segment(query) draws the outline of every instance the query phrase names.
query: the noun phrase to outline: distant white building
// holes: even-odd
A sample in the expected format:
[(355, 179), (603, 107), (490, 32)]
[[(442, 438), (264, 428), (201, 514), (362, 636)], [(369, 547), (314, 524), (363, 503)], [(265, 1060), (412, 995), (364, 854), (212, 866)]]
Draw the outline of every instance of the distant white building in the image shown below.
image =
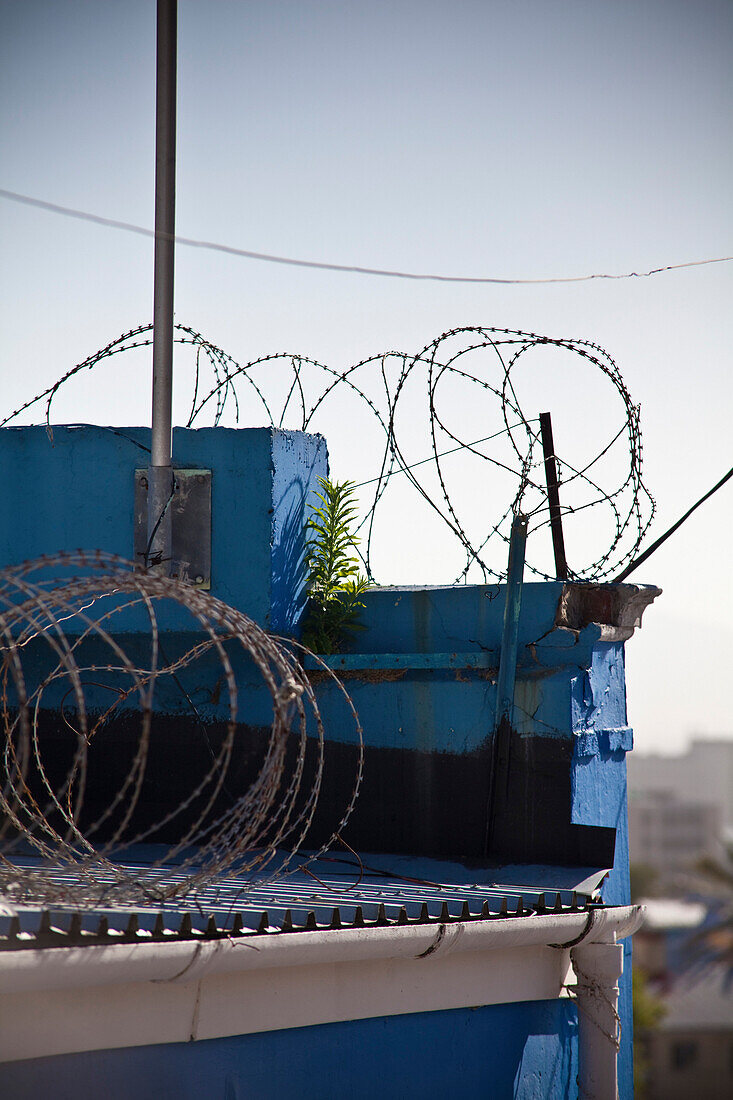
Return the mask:
[(666, 792), (682, 802), (719, 806), (724, 829), (733, 829), (733, 739), (694, 739), (686, 753), (680, 755), (640, 754), (637, 750), (628, 757), (628, 780), (629, 794), (634, 799), (649, 792)]
[(649, 1100), (687, 1100), (694, 1096), (711, 1100), (728, 1100), (731, 1094), (731, 1079), (733, 1075), (733, 990), (727, 979), (727, 967), (720, 966), (679, 980), (664, 998), (666, 1013), (657, 1029), (646, 1038), (645, 1044), (649, 1060)]
[(652, 790), (631, 794), (628, 807), (629, 819), (630, 860), (631, 864), (645, 864), (662, 872), (688, 866), (705, 857), (720, 854), (722, 832), (722, 810), (718, 804), (686, 800), (668, 791), (656, 791)]

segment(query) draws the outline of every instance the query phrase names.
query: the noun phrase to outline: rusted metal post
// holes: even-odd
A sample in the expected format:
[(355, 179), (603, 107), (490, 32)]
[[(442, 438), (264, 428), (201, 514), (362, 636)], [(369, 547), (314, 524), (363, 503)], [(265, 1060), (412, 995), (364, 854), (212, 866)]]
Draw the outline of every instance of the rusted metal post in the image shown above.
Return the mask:
[(154, 282), (154, 308), (152, 418), (151, 462), (148, 473), (148, 550), (146, 563), (171, 563), (171, 511), (169, 506), (173, 489), (171, 444), (172, 426), (172, 366), (173, 344), (176, 123), (177, 16), (177, 0), (158, 0), (157, 9), (156, 144)]
[(568, 572), (565, 552), (556, 464), (553, 439), (551, 417), (550, 412), (540, 414), (540, 423), (542, 443), (544, 455), (545, 472), (555, 564), (556, 578), (562, 580), (567, 580)]

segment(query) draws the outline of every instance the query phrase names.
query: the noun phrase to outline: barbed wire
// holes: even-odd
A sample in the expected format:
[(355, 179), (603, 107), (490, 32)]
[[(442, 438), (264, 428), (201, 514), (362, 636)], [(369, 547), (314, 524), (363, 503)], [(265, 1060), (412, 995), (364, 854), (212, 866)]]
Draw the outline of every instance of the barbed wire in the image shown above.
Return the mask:
[[(639, 408), (634, 405), (615, 362), (601, 346), (584, 340), (548, 337), (529, 332), (481, 326), (459, 327), (439, 336), (416, 354), (392, 351), (372, 355), (341, 371), (308, 357), (279, 351), (241, 364), (189, 326), (175, 325), (175, 342), (194, 348), (193, 381), (186, 426), (219, 425), (230, 409), (235, 423), (315, 431), (342, 418), (342, 398), (353, 397), (383, 440), (373, 452), (374, 476), (358, 484), (365, 490), (358, 532), (362, 540), (360, 551), (368, 577), (375, 580), (374, 546), (380, 513), (398, 474), (454, 540), (463, 561), (451, 580), (497, 582), (505, 576), (506, 547), (512, 515), (520, 510), (531, 518), (530, 532), (550, 523), (538, 419), (526, 412), (515, 381), (530, 352), (540, 348), (570, 353), (609, 382), (620, 409), (616, 425), (589, 460), (573, 463), (559, 454), (555, 456), (565, 518), (591, 511), (596, 530), (605, 522), (608, 534), (588, 562), (570, 561), (570, 579), (599, 581), (610, 578), (634, 558), (655, 513), (655, 502), (642, 481), (642, 442)], [(53, 403), (63, 385), (83, 370), (92, 369), (116, 355), (152, 344), (152, 324), (128, 331), (67, 371), (53, 384), (0, 421), (1, 427), (43, 402), (50, 436)], [(471, 460), (476, 488), (485, 489), (481, 478), (490, 472), (501, 480), (503, 496), (491, 489), (498, 506), (490, 522), (483, 519), (486, 509), (473, 498), (465, 505), (444, 460), (458, 453)], [(495, 429), (476, 440), (464, 432), (465, 410), (483, 401)], [(612, 450), (618, 455), (623, 447), (627, 456), (610, 473), (600, 469)], [(418, 458), (411, 455), (416, 423), (424, 431), (424, 449)], [(552, 577), (536, 558), (527, 560), (527, 569), (540, 578)], [(393, 525), (386, 525), (389, 539), (394, 537)], [(479, 496), (489, 499), (489, 485)]]
[[(359, 750), (354, 782), (341, 819), (314, 859), (338, 838), (356, 803), (362, 775), (361, 731), (355, 710), (339, 679), (316, 657), (317, 674), (304, 672), (298, 642), (271, 637), (245, 615), (204, 592), (106, 554), (76, 552), (30, 562), (0, 572), (0, 725), (2, 729), (0, 887), (10, 899), (91, 905), (138, 902), (158, 905), (235, 875), (260, 882), (306, 863), (303, 848), (314, 818), (325, 766), (325, 736), (314, 684), (336, 684)], [(352, 399), (382, 440), (370, 450), (374, 475), (361, 483), (360, 553), (370, 580), (380, 517), (391, 490), (400, 483), (426, 506), (456, 544), (462, 563), (455, 580), (502, 581), (511, 517), (522, 511), (535, 531), (550, 522), (539, 421), (526, 410), (519, 369), (535, 349), (569, 353), (607, 381), (620, 409), (616, 424), (591, 457), (574, 463), (556, 454), (564, 516), (606, 510), (611, 533), (586, 565), (571, 568), (570, 578), (601, 581), (632, 561), (654, 514), (654, 501), (643, 484), (640, 417), (614, 361), (596, 343), (476, 325), (445, 332), (415, 354), (393, 351), (370, 356), (341, 371), (305, 356), (279, 352), (241, 364), (194, 329), (177, 324), (174, 339), (195, 351), (187, 426), (219, 425), (230, 413), (235, 423), (315, 431), (344, 419), (344, 399)], [(166, 716), (180, 714), (196, 729), (207, 766), (179, 768), (191, 784), (151, 817), (145, 787), (159, 762)], [(126, 352), (152, 345), (152, 325), (143, 325), (114, 339), (0, 421), (3, 427), (42, 403), (51, 440), (53, 402), (69, 380)], [(242, 700), (253, 700), (252, 673), (271, 702), (266, 721), (255, 723), (239, 713)], [(124, 746), (99, 803), (99, 767), (112, 742)], [(491, 499), (481, 478), (489, 473), (501, 484), (490, 521), (476, 499)], [(457, 454), (471, 464), (468, 495), (448, 467)], [(156, 854), (148, 866), (130, 865), (137, 845), (157, 842)], [(242, 738), (249, 738), (250, 774), (245, 792), (235, 763), (242, 760)], [(627, 455), (609, 486), (605, 458), (622, 447)], [(145, 443), (114, 427), (107, 428), (145, 450)], [(528, 557), (527, 568), (538, 577), (551, 576)], [(493, 428), (476, 439), (470, 428), (478, 422)]]
[[(352, 791), (344, 791), (344, 812), (328, 841), (306, 857), (301, 851), (311, 828), (326, 765), (324, 730), (313, 684), (296, 654), (304, 647), (269, 635), (246, 615), (202, 591), (109, 554), (80, 552), (45, 557), (0, 571), (0, 726), (2, 730), (0, 892), (12, 902), (73, 902), (74, 906), (140, 903), (159, 905), (236, 875), (262, 882), (308, 864), (336, 842), (354, 807), (361, 782), (363, 759), (361, 728), (351, 700), (336, 676), (314, 655), (319, 678), (334, 686), (358, 750)], [(181, 734), (181, 715), (193, 720), (203, 738), (210, 765), (202, 768), (185, 765), (186, 743), (191, 744), (190, 720)], [(174, 795), (158, 809), (150, 788), (153, 757), (158, 770), (177, 777)], [(136, 846), (157, 842), (157, 856), (142, 866)], [(160, 727), (173, 715), (179, 728), (167, 745)], [(251, 763), (245, 790), (241, 771), (243, 757)], [(242, 711), (242, 703), (257, 707), (258, 721)], [(269, 716), (262, 722), (262, 697), (269, 698)], [(174, 841), (160, 843), (174, 827)]]

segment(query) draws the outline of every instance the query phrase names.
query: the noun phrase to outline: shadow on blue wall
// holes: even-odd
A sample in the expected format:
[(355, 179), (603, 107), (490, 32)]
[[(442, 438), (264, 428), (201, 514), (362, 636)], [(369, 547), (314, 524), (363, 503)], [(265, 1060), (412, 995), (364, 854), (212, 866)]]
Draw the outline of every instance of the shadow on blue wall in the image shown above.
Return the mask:
[(306, 506), (312, 487), (306, 482), (297, 479), (279, 499), (274, 501), (275, 523), (271, 560), (272, 564), (272, 584), (270, 613), (268, 626), (272, 631), (286, 635), (295, 634), (299, 629), (307, 601), (304, 524), (307, 518)]
[(111, 1050), (7, 1064), (0, 1067), (0, 1088), (6, 1100), (29, 1100), (48, 1095), (57, 1100), (103, 1097), (107, 1100), (268, 1100), (371, 1100), (376, 1095), (387, 1098), (425, 1098), (473, 1095), (499, 1100), (574, 1100), (577, 1096), (575, 1055), (577, 1026), (576, 1008), (569, 1000), (532, 1002), (370, 1019), (183, 1044)]

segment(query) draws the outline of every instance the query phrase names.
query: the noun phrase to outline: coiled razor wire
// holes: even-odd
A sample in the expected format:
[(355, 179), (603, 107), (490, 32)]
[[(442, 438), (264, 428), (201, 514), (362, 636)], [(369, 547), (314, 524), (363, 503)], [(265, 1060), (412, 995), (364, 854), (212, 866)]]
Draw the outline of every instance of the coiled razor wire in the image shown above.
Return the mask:
[[(310, 680), (297, 657), (298, 644), (266, 635), (251, 619), (205, 593), (108, 555), (75, 554), (43, 559), (0, 572), (3, 752), (0, 805), (5, 815), (0, 887), (9, 898), (92, 904), (143, 902), (159, 904), (236, 874), (261, 881), (305, 864), (302, 849), (313, 819), (324, 771), (324, 729), (311, 682), (323, 675), (338, 686), (361, 746), (359, 720), (340, 682), (317, 657), (318, 676)], [(518, 394), (517, 371), (534, 349), (562, 349), (605, 377), (621, 408), (617, 427), (588, 462), (574, 464), (556, 454), (563, 514), (606, 509), (611, 532), (588, 564), (571, 563), (571, 579), (600, 581), (612, 577), (635, 556), (654, 515), (655, 503), (643, 483), (640, 417), (613, 359), (595, 343), (483, 326), (462, 327), (444, 333), (416, 354), (392, 351), (371, 356), (341, 371), (303, 356), (277, 352), (241, 364), (190, 327), (177, 324), (174, 339), (194, 350), (193, 384), (186, 427), (220, 424), (230, 410), (236, 424), (315, 431), (343, 420), (343, 396), (353, 397), (383, 440), (373, 454), (373, 477), (361, 484), (360, 552), (370, 579), (381, 510), (396, 482), (407, 483), (454, 539), (463, 562), (454, 580), (501, 581), (512, 517), (520, 512), (530, 518), (530, 532), (550, 523), (538, 420), (527, 414)], [(173, 688), (206, 735), (206, 721), (184, 683), (191, 670), (214, 659), (226, 711), (225, 734), (217, 750), (209, 743), (210, 763), (176, 805), (141, 830), (134, 824), (159, 717), (155, 699)], [(272, 719), (261, 767), (244, 795), (230, 796), (226, 779), (246, 730), (238, 711), (242, 695), (237, 679), (244, 660), (254, 666), (272, 702)], [(126, 775), (94, 821), (83, 807), (94, 747), (123, 712), (139, 724)], [(124, 333), (0, 421), (2, 427), (43, 401), (49, 435), (54, 398), (69, 379), (121, 353), (152, 345), (152, 324)], [(503, 485), (499, 494), (474, 480), (468, 515), (449, 476), (447, 458), (457, 454), (481, 462)], [(49, 705), (59, 714), (73, 744), (63, 776), (52, 775), (46, 764), (43, 719)], [(450, 420), (478, 396), (494, 403), (494, 419), (482, 439), (471, 439)], [(172, 634), (158, 615), (163, 604), (174, 605), (199, 631), (187, 650), (167, 656)], [(147, 866), (129, 867), (123, 858), (168, 825), (179, 825), (176, 842)], [(362, 750), (342, 819), (324, 849), (337, 840), (354, 806), (361, 781)], [(143, 615), (147, 650), (118, 624), (129, 614)], [(604, 457), (625, 446), (627, 458), (608, 486)], [(480, 499), (500, 502), (478, 537), (474, 530)], [(27, 679), (39, 648), (47, 653), (42, 675), (33, 683)], [(423, 429), (428, 453), (413, 457), (415, 423)], [(306, 767), (307, 745), (317, 746), (315, 768)], [(458, 404), (445, 399), (451, 385), (463, 391)], [(527, 559), (527, 570), (550, 579), (537, 562)], [(293, 757), (285, 748), (294, 737), (298, 747)], [(35, 869), (28, 867), (28, 844), (35, 855)], [(221, 812), (222, 792), (232, 804)], [(387, 523), (390, 542), (395, 538), (394, 524)]]
[[(393, 351), (371, 356), (342, 371), (297, 354), (275, 353), (241, 364), (190, 327), (175, 325), (176, 343), (193, 346), (195, 359), (190, 407), (186, 426), (219, 425), (228, 409), (237, 423), (314, 431), (341, 419), (339, 397), (353, 396), (384, 438), (379, 451), (373, 454), (374, 477), (357, 487), (363, 489), (360, 551), (368, 577), (374, 581), (373, 555), (379, 512), (396, 475), (402, 475), (456, 542), (463, 564), (452, 580), (493, 582), (503, 580), (511, 519), (519, 511), (530, 517), (530, 532), (550, 523), (538, 420), (524, 412), (515, 383), (517, 372), (533, 349), (550, 348), (567, 350), (607, 380), (620, 406), (619, 425), (588, 462), (576, 464), (555, 456), (564, 515), (592, 511), (595, 531), (600, 529), (598, 511), (605, 509), (608, 532), (595, 556), (585, 564), (569, 561), (570, 579), (598, 581), (611, 578), (634, 558), (654, 516), (655, 502), (642, 481), (642, 443), (639, 409), (633, 403), (615, 362), (600, 346), (584, 340), (552, 338), (527, 332), (480, 326), (458, 328), (442, 334), (415, 355)], [(484, 462), (487, 470), (504, 479), (503, 496), (480, 486), (479, 499), (498, 499), (500, 503), (478, 537), (473, 532), (479, 507), (474, 496), (469, 513), (462, 513), (444, 461), (458, 452)], [(130, 330), (66, 372), (58, 381), (0, 421), (1, 427), (43, 401), (50, 433), (52, 404), (61, 387), (75, 375), (121, 353), (152, 344), (152, 324)], [(445, 395), (450, 383), (463, 387), (475, 387), (476, 395), (496, 403), (494, 423), (483, 439), (471, 440), (449, 422)], [(414, 462), (409, 455), (409, 437), (416, 420), (425, 428), (430, 453)], [(601, 485), (601, 463), (608, 454), (625, 446), (627, 454), (611, 484)], [(529, 558), (527, 569), (546, 580), (552, 576)], [(387, 539), (395, 539), (394, 524), (387, 524)], [(501, 454), (486, 453), (501, 443)]]
[[(340, 834), (356, 803), (362, 772), (361, 730), (356, 712), (339, 680), (316, 658), (318, 670), (339, 690), (359, 751), (353, 790), (344, 792), (345, 810), (328, 843), (308, 859), (299, 853), (312, 823), (326, 765), (323, 724), (310, 678), (297, 657), (295, 643), (272, 637), (245, 615), (204, 592), (104, 553), (76, 553), (41, 558), (0, 572), (1, 721), (2, 725), (0, 894), (13, 901), (73, 902), (74, 906), (137, 902), (161, 904), (236, 874), (262, 882), (317, 858)], [(197, 674), (208, 683), (216, 679), (225, 732), (218, 750), (209, 743), (210, 767), (190, 778), (192, 787), (176, 804), (137, 832), (133, 825), (160, 716), (156, 706), (162, 693), (180, 690), (206, 731), (205, 723), (181, 678), (192, 684)], [(232, 765), (246, 747), (246, 691), (238, 681), (243, 665), (255, 671), (271, 700), (272, 716), (262, 763), (247, 789), (221, 811), (221, 799)], [(124, 780), (95, 820), (83, 815), (92, 755), (121, 714), (132, 720), (136, 732)], [(134, 848), (179, 819), (178, 839), (148, 865), (127, 866), (124, 858), (134, 859)], [(60, 714), (68, 747), (61, 772), (50, 769), (44, 718), (49, 712)], [(186, 645), (173, 657), (166, 653), (172, 637), (162, 618), (174, 614)], [(306, 767), (307, 747), (317, 758)]]

